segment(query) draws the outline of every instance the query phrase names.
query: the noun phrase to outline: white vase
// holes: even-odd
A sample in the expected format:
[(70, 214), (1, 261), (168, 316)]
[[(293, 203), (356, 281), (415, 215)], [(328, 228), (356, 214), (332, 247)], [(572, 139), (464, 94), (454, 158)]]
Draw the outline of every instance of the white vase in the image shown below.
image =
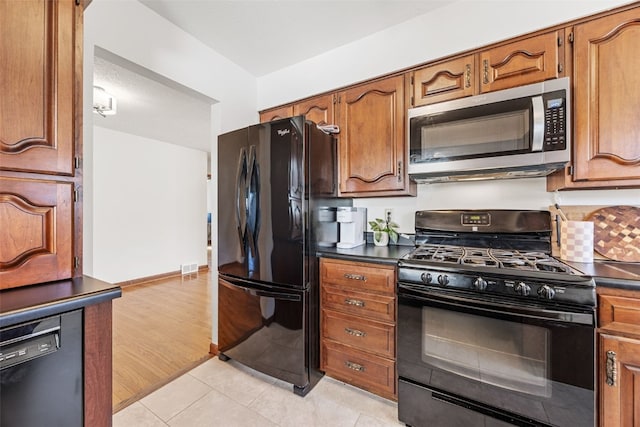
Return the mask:
[(389, 241), (389, 236), (388, 232), (382, 231), (374, 231), (373, 234), (373, 240), (375, 245), (378, 246), (387, 246)]

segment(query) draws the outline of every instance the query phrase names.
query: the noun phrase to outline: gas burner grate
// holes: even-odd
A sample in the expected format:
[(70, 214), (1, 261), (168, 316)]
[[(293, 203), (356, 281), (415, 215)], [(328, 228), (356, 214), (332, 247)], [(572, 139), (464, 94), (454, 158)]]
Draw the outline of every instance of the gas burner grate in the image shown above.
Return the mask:
[(562, 273), (571, 273), (570, 267), (556, 260), (546, 253), (537, 251), (523, 252), (516, 250), (482, 248), (442, 245), (423, 244), (415, 248), (413, 252), (406, 258), (410, 260), (419, 260), (471, 266), (502, 268), (529, 271), (542, 271)]

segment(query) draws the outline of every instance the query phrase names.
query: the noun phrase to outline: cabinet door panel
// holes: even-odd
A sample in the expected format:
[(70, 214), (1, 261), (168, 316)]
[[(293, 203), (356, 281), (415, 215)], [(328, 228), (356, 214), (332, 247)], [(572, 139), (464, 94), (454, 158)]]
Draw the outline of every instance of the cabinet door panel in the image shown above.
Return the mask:
[(491, 49), (480, 53), (480, 93), (488, 92), (522, 85), (559, 77), (558, 65), (559, 61), (558, 38), (562, 35), (556, 31)]
[(640, 341), (607, 335), (600, 335), (600, 379), (599, 383), (600, 391), (600, 426), (605, 427), (630, 426), (637, 426), (640, 419)]
[(69, 278), (72, 276), (73, 214), (73, 184), (41, 181), (33, 181), (5, 178), (0, 178), (0, 289)]
[(640, 65), (640, 7), (626, 12), (591, 21), (575, 27), (574, 59), (575, 63), (574, 94), (575, 128), (574, 132), (575, 150), (575, 180), (640, 180), (640, 126), (638, 120), (640, 116), (640, 75), (637, 71)]
[(334, 123), (334, 108), (333, 95), (323, 95), (294, 105), (293, 109), (293, 113), (295, 116), (300, 115), (305, 115), (306, 119), (310, 120), (319, 125), (332, 124)]
[(2, 33), (0, 40), (0, 102), (0, 168), (6, 170), (29, 171), (71, 175), (73, 171), (74, 135), (74, 21), (75, 17), (74, 2), (70, 0), (62, 1), (35, 0), (31, 1), (0, 1), (0, 26)]
[(413, 73), (413, 106), (420, 106), (468, 96), (476, 94), (477, 90), (475, 60), (475, 55), (469, 55), (464, 57), (420, 69)]
[(339, 116), (340, 132), (339, 136), (340, 162), (340, 191), (345, 194), (354, 193), (369, 193), (372, 197), (377, 192), (401, 191), (405, 189), (406, 176), (405, 169), (406, 150), (404, 116), (404, 82), (401, 75), (346, 90), (339, 94)]
[(273, 121), (278, 120), (285, 118), (292, 117), (293, 115), (293, 105), (287, 105), (281, 107), (265, 111), (260, 114), (260, 121), (261, 123)]

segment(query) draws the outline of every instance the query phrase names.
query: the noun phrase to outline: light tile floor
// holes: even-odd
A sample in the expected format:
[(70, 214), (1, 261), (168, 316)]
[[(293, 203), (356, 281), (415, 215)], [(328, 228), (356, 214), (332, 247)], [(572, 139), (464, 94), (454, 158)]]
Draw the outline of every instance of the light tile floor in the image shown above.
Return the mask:
[(393, 402), (325, 376), (304, 398), (293, 394), (291, 385), (246, 367), (233, 361), (223, 362), (217, 358), (213, 358), (151, 394), (115, 414), (113, 420), (113, 427), (164, 427), (168, 426), (189, 427), (221, 426), (230, 427), (286, 427), (291, 426), (302, 427), (377, 427), (404, 426), (397, 419), (397, 404)]

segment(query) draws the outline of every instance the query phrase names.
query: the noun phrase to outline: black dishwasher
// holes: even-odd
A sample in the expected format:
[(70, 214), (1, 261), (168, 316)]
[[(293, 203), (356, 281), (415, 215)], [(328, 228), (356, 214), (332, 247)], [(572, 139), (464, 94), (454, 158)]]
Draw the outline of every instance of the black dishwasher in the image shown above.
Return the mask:
[(44, 426), (79, 427), (83, 425), (83, 338), (82, 309), (0, 329), (0, 426), (5, 427), (35, 427)]

